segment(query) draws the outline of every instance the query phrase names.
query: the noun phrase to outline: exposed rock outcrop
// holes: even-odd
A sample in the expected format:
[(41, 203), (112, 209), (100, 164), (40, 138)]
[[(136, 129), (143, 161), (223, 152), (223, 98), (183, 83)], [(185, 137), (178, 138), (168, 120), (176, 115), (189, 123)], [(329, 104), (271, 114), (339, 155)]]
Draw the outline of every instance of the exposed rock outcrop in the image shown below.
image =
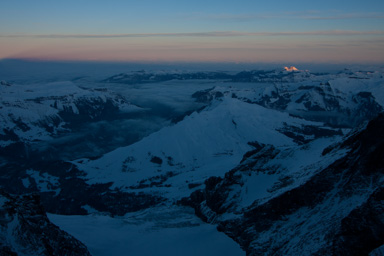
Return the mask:
[(40, 203), (40, 197), (36, 194), (28, 194), (20, 196), (9, 195), (2, 190), (0, 192), (0, 245), (0, 255), (42, 255), (46, 256), (50, 255), (83, 256), (90, 255), (85, 245), (50, 222), (43, 208)]

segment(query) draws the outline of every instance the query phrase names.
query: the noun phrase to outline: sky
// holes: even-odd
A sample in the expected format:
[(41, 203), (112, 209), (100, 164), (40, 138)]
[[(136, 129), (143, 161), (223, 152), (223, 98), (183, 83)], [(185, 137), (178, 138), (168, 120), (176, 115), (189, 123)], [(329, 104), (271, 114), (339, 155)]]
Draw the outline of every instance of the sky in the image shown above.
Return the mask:
[(93, 61), (189, 61), (226, 62), (309, 62), (328, 63), (384, 63), (384, 0), (359, 1), (355, 0), (290, 1), (222, 0), (160, 0), (108, 0), (68, 0), (64, 1), (42, 0), (0, 0), (0, 59), (78, 60)]

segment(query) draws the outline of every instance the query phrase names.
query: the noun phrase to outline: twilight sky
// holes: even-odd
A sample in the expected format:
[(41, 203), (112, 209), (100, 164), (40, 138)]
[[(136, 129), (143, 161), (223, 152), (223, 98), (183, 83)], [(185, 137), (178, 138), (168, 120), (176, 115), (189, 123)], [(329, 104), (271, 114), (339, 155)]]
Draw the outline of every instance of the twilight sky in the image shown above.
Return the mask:
[(384, 63), (384, 0), (369, 0), (361, 1), (353, 0), (291, 1), (221, 0), (195, 0), (191, 1), (179, 0), (68, 0), (64, 1), (42, 0), (0, 0), (0, 59), (9, 58), (22, 58), (62, 60), (154, 61), (218, 61), (251, 62), (289, 62)]

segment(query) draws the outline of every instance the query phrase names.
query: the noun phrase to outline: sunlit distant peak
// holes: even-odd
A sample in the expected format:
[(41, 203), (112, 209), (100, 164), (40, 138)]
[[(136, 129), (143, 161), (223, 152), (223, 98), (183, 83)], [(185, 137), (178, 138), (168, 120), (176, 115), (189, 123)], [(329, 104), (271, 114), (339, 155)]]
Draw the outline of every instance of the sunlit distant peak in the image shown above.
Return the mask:
[(291, 72), (295, 71), (299, 71), (296, 67), (292, 66), (288, 67), (284, 67), (284, 70), (287, 71)]

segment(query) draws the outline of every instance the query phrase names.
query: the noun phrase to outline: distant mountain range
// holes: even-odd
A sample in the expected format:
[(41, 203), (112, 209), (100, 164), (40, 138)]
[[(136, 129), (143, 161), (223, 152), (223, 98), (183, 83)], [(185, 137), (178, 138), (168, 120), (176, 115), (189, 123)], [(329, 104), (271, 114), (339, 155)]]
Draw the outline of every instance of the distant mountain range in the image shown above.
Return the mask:
[[(174, 70), (176, 71), (155, 71), (157, 72), (143, 70), (117, 74), (106, 79), (102, 80), (102, 82), (111, 83), (120, 83), (131, 84), (150, 83), (174, 80), (223, 80), (237, 82), (272, 82), (276, 81), (278, 82), (285, 81), (283, 82), (291, 81), (293, 76), (298, 77), (298, 72), (307, 77), (311, 73), (303, 71), (300, 71), (294, 67), (287, 68), (287, 67), (281, 71), (273, 70), (263, 71), (265, 70), (256, 70), (244, 71), (233, 74), (230, 72), (216, 71), (218, 72), (191, 72)], [(297, 71), (297, 74), (292, 74), (292, 71)]]

